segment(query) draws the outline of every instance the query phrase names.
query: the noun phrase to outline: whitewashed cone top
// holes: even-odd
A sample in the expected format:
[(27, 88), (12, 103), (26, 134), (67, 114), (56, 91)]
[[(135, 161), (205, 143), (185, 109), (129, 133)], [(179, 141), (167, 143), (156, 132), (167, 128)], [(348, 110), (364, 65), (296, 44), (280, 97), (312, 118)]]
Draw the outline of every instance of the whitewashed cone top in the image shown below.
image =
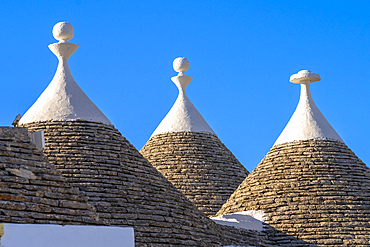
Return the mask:
[(185, 73), (189, 67), (189, 63), (187, 59), (183, 57), (180, 57), (175, 59), (173, 63), (173, 67), (176, 72), (179, 72), (177, 76), (172, 77), (171, 79), (179, 89), (179, 94), (177, 99), (171, 109), (165, 117), (161, 122), (152, 135), (153, 136), (160, 134), (172, 132), (203, 132), (215, 134), (214, 132), (194, 106), (188, 98), (186, 94), (186, 88), (193, 78), (185, 75)]
[(301, 90), (300, 99), (297, 107), (289, 122), (276, 141), (274, 145), (297, 141), (304, 140), (310, 140), (314, 139), (319, 140), (323, 140), (327, 139), (336, 140), (343, 142), (340, 137), (328, 122), (313, 101), (310, 90), (310, 83), (321, 80), (320, 76), (307, 70), (303, 70), (295, 74), (290, 77), (290, 81), (294, 83), (301, 83)]
[(19, 121), (19, 124), (23, 124), (35, 122), (53, 120), (62, 121), (79, 119), (84, 120), (100, 122), (107, 124), (111, 124), (108, 119), (86, 95), (77, 84), (72, 77), (68, 64), (68, 60), (73, 53), (78, 49), (78, 45), (70, 43), (67, 41), (73, 38), (74, 33), (72, 25), (66, 22), (58, 22), (53, 29), (53, 35), (55, 39), (59, 40), (59, 43), (50, 44), (49, 49), (57, 56), (59, 63), (54, 77), (51, 82), (37, 100)]

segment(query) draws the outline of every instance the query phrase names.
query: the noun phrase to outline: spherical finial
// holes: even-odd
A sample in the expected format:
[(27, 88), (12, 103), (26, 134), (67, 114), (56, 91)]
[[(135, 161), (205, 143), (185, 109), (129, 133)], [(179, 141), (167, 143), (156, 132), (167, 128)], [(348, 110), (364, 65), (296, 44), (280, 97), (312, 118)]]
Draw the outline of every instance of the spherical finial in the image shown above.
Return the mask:
[(309, 83), (314, 82), (322, 80), (321, 79), (319, 75), (320, 74), (312, 73), (311, 71), (307, 70), (302, 70), (297, 73), (298, 74), (293, 74), (290, 78), (290, 82), (294, 83), (311, 82)]
[(180, 57), (176, 58), (173, 62), (173, 67), (176, 72), (186, 72), (189, 68), (189, 61), (184, 57)]
[(72, 26), (70, 23), (66, 22), (60, 22), (56, 24), (55, 24), (52, 31), (54, 38), (60, 42), (61, 43), (65, 43), (72, 39), (74, 35), (74, 31)]

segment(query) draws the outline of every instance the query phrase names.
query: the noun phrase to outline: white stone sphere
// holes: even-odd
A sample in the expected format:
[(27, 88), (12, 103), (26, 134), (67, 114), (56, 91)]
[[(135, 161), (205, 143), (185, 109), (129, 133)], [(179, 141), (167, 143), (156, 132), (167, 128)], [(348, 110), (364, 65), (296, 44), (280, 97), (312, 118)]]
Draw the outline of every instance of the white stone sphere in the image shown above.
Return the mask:
[(180, 57), (176, 58), (173, 62), (173, 67), (176, 72), (186, 72), (189, 68), (189, 61), (184, 57)]
[(74, 31), (73, 27), (70, 23), (66, 22), (60, 22), (56, 24), (55, 24), (52, 31), (54, 38), (59, 41), (67, 41), (72, 39), (74, 35)]

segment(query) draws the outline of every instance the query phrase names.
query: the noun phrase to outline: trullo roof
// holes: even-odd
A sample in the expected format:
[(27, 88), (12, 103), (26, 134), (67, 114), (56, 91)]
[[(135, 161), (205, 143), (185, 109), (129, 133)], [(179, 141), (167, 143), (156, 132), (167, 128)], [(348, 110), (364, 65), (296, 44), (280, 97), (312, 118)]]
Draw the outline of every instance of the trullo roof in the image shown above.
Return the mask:
[(220, 215), (252, 210), (264, 212), (266, 219), (265, 231), (269, 239), (280, 246), (369, 246), (370, 240), (370, 169), (347, 147), (318, 110), (314, 104), (309, 91), (309, 83), (319, 80), (319, 76), (307, 71), (302, 71), (290, 79), (294, 82), (299, 82), (302, 86), (301, 98), (297, 109), (289, 123), (275, 144), (255, 169), (243, 182), (217, 214)]
[(184, 74), (189, 67), (189, 63), (187, 59), (181, 57), (174, 60), (174, 68), (179, 74), (171, 78), (179, 90), (179, 95), (173, 107), (154, 132), (150, 139), (140, 151), (143, 156), (147, 159), (171, 182), (181, 191), (203, 212), (209, 216), (213, 215), (217, 212), (248, 174), (248, 171), (240, 163), (230, 151), (220, 140), (195, 108), (188, 98), (185, 91), (192, 78)]
[[(32, 132), (40, 130), (45, 131), (45, 146), (44, 153), (49, 159), (62, 173), (71, 185), (85, 192), (90, 203), (95, 207), (100, 218), (111, 225), (122, 226), (133, 226), (135, 231), (135, 241), (137, 246), (219, 246), (221, 240), (217, 225), (209, 219), (202, 213), (179, 191), (164, 177), (113, 127), (108, 120), (93, 107), (89, 109), (83, 107), (85, 115), (81, 115), (73, 109), (79, 109), (80, 104), (79, 99), (73, 100), (74, 92), (80, 90), (70, 76), (66, 59), (60, 59), (57, 74), (51, 83), (58, 86), (52, 88), (66, 88), (58, 92), (66, 92), (69, 88), (73, 89), (64, 95), (73, 97), (59, 99), (60, 94), (54, 94), (55, 90), (49, 90), (53, 93), (39, 97), (49, 99), (36, 107), (32, 106), (30, 110), (36, 109), (40, 112), (47, 112), (47, 118), (28, 118), (26, 113), (19, 123), (28, 128)], [(55, 36), (64, 42), (50, 45), (59, 57), (64, 57), (76, 50), (77, 46), (69, 43), (62, 39), (66, 36), (71, 37), (62, 29), (57, 29), (61, 31)], [(59, 105), (68, 113), (63, 118), (65, 112), (55, 114), (50, 105), (45, 102), (54, 102), (59, 103), (67, 103)], [(76, 115), (70, 118), (69, 113)], [(68, 25), (64, 23), (56, 25)]]

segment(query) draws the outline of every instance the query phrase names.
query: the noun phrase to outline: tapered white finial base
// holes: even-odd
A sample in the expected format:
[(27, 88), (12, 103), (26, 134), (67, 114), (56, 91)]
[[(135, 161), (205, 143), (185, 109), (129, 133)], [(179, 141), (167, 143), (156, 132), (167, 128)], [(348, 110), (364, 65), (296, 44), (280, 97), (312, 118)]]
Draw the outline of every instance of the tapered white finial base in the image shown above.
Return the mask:
[(159, 134), (173, 132), (204, 132), (208, 133), (215, 134), (211, 128), (206, 122), (188, 98), (186, 94), (186, 88), (191, 81), (192, 81), (192, 77), (186, 76), (184, 72), (186, 72), (189, 68), (189, 62), (185, 57), (180, 57), (175, 59), (173, 63), (173, 67), (176, 72), (179, 72), (177, 76), (172, 77), (171, 79), (175, 84), (179, 90), (178, 98), (169, 112), (159, 125), (152, 135), (153, 136)]
[(73, 36), (73, 29), (72, 25), (66, 22), (60, 22), (55, 25), (53, 29), (53, 34), (56, 39), (59, 40), (59, 43), (54, 43), (49, 45), (50, 50), (57, 56), (59, 61), (57, 69), (53, 79), (45, 90), (31, 107), (19, 121), (19, 125), (35, 122), (46, 121), (58, 121), (83, 120), (99, 122), (106, 124), (111, 124), (109, 120), (106, 117), (86, 95), (77, 84), (73, 78), (68, 65), (68, 60), (73, 53), (78, 49), (78, 45), (68, 42)]
[(297, 141), (304, 140), (319, 140), (330, 139), (344, 142), (328, 122), (313, 101), (310, 90), (310, 83), (320, 80), (320, 76), (307, 70), (303, 70), (295, 74), (290, 77), (290, 81), (294, 83), (301, 83), (301, 93), (298, 105), (294, 113), (286, 126), (274, 145)]

